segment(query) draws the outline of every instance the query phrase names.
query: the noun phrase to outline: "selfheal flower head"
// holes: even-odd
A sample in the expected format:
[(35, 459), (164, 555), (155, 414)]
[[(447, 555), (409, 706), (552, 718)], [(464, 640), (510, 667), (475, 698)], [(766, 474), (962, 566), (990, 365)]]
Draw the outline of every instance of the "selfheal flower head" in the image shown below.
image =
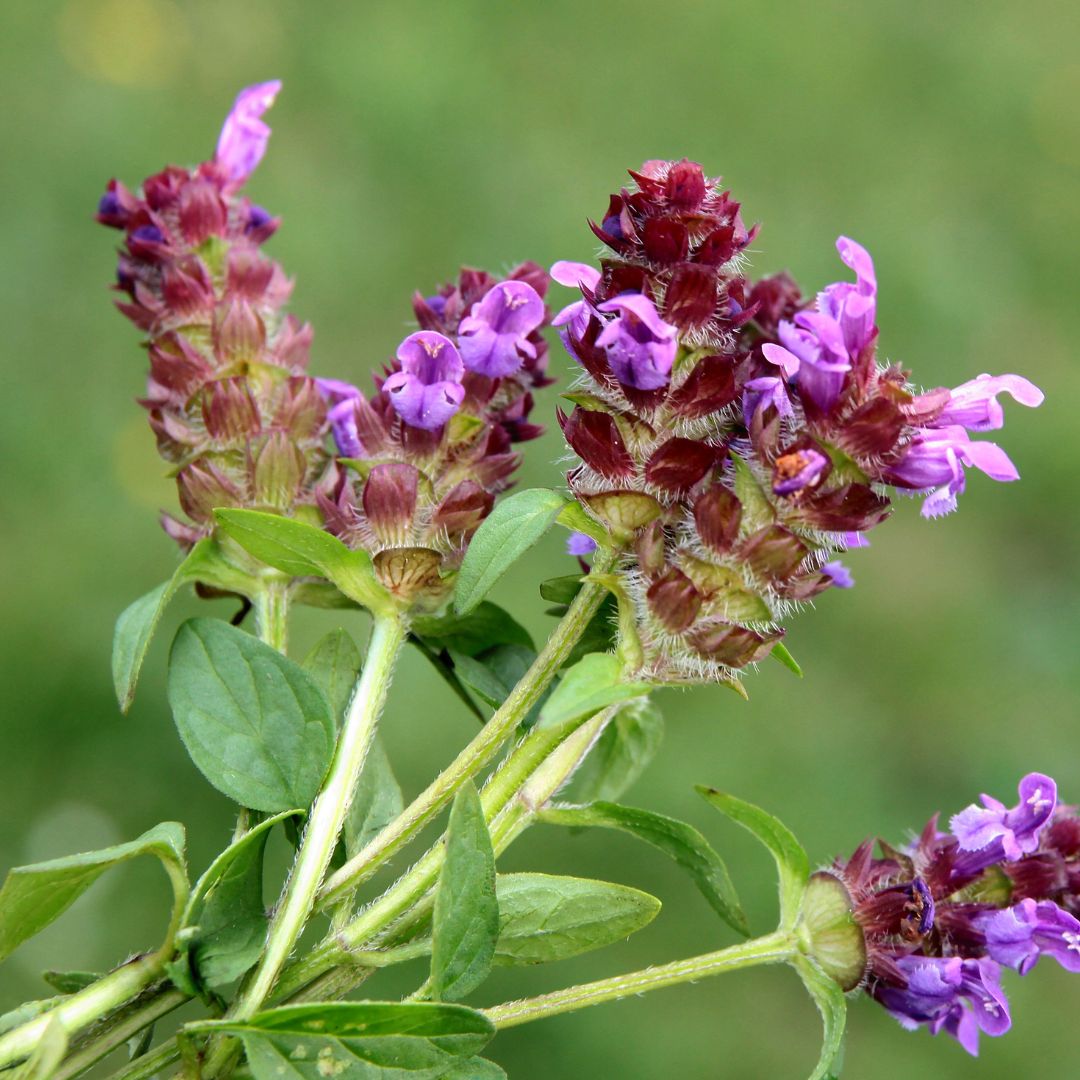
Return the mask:
[(407, 424), (430, 431), (438, 430), (457, 412), (466, 394), (461, 383), (465, 370), (457, 349), (449, 339), (438, 333), (422, 331), (405, 338), (396, 353), (402, 369), (389, 375), (382, 386), (389, 395), (392, 406)]
[(272, 105), (282, 85), (278, 79), (244, 88), (238, 95), (221, 131), (215, 155), (215, 161), (235, 186), (242, 185), (256, 168), (264, 155), (271, 132), (270, 127), (260, 118)]
[(605, 325), (596, 340), (596, 346), (605, 350), (614, 376), (621, 383), (642, 390), (656, 390), (668, 382), (677, 349), (677, 328), (663, 321), (651, 300), (642, 294), (623, 294), (599, 305), (598, 310), (616, 316)]
[(459, 347), (464, 365), (471, 371), (494, 378), (512, 374), (522, 367), (523, 357), (536, 358), (536, 348), (528, 338), (545, 320), (544, 302), (533, 288), (523, 280), (498, 283), (473, 307), (469, 315), (461, 320), (458, 330)]
[[(170, 166), (147, 178), (136, 194), (114, 179), (98, 204), (97, 220), (124, 233), (115, 277), (119, 310), (145, 334), (151, 366), (143, 404), (161, 454), (175, 469), (181, 506), (191, 521), (164, 518), (165, 530), (186, 548), (214, 531), (214, 506), (238, 506), (287, 513), (315, 503), (315, 490), (326, 467), (327, 406), (337, 407), (306, 373), (313, 331), (283, 311), (293, 287), (281, 267), (259, 250), (279, 224), (267, 211), (254, 207), (238, 190), (264, 151), (269, 130), (260, 118), (281, 85), (274, 81), (242, 91), (225, 124), (215, 158), (192, 169)], [(332, 421), (342, 440), (357, 439), (343, 410)]]
[(988, 866), (1003, 859), (1014, 860), (1038, 850), (1040, 834), (1052, 817), (1057, 801), (1056, 783), (1049, 777), (1039, 773), (1030, 773), (1019, 783), (1019, 803), (1011, 809), (989, 795), (981, 795), (982, 807), (971, 805), (951, 818), (950, 827), (962, 852), (977, 852), (979, 861)]

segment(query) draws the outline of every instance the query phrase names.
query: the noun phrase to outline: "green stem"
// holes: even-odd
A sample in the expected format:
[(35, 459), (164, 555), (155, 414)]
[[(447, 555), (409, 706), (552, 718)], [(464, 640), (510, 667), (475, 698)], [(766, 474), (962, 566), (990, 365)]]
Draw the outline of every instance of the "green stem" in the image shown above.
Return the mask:
[(189, 1000), (187, 995), (177, 989), (163, 989), (147, 1001), (132, 1008), (128, 1013), (109, 1025), (107, 1030), (97, 1033), (82, 1046), (75, 1048), (53, 1075), (52, 1080), (70, 1080), (93, 1065), (130, 1038)]
[(485, 1010), (485, 1014), (500, 1030), (536, 1020), (670, 986), (752, 966), (785, 962), (797, 953), (795, 942), (786, 932), (778, 932), (711, 953), (589, 983), (582, 984), (537, 997), (508, 1003)]
[(67, 1032), (72, 1033), (121, 1006), (163, 975), (166, 955), (159, 951), (130, 961), (85, 989), (70, 996), (66, 1001), (31, 1021), (0, 1037), (0, 1069), (30, 1055), (48, 1025), (55, 1018)]
[(254, 598), (253, 606), (255, 611), (256, 633), (262, 641), (283, 654), (287, 653), (289, 596), (287, 581), (268, 580), (262, 592)]
[(108, 1080), (148, 1080), (180, 1059), (179, 1041), (174, 1035), (168, 1041), (149, 1051), (144, 1055), (132, 1061), (112, 1075)]
[(258, 967), (229, 1015), (235, 1019), (249, 1019), (265, 1002), (312, 909), (314, 899), (336, 845), (361, 770), (375, 732), (406, 631), (404, 619), (396, 614), (376, 617), (364, 667), (353, 692), (329, 775), (313, 804), (294, 867), (268, 931), (266, 947)]
[[(481, 802), (491, 830), (494, 851), (499, 855), (531, 821), (535, 813), (563, 785), (618, 707), (613, 706), (576, 726), (534, 731), (519, 743), (481, 793)], [(291, 995), (340, 964), (349, 964), (352, 984), (364, 977), (357, 970), (366, 966), (360, 950), (401, 916), (408, 913), (408, 922), (396, 926), (392, 945), (426, 915), (431, 902), (430, 890), (435, 886), (445, 858), (445, 847), (441, 841), (432, 846), (411, 869), (354, 920), (285, 972), (280, 989), (282, 998)], [(331, 977), (335, 990), (350, 979), (336, 977)]]
[(610, 550), (600, 549), (596, 554), (591, 572), (536, 660), (481, 731), (450, 765), (409, 807), (327, 880), (316, 899), (319, 907), (330, 905), (348, 895), (373, 876), (377, 869), (413, 838), (452, 798), (463, 782), (486, 766), (547, 688), (579, 639), (604, 598), (605, 587), (589, 579), (608, 573), (618, 557)]

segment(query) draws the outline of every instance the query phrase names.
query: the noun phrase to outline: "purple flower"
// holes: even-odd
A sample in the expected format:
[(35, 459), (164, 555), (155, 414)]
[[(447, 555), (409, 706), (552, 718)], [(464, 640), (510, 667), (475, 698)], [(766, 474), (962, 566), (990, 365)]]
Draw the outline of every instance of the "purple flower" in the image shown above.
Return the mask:
[(409, 336), (401, 343), (396, 354), (402, 370), (389, 375), (382, 386), (389, 395), (392, 406), (407, 425), (432, 431), (442, 427), (459, 408), (466, 393), (461, 383), (465, 369), (457, 349), (447, 337), (436, 332), (420, 331)]
[[(591, 293), (595, 291), (601, 280), (601, 274), (597, 269), (586, 264), (567, 261), (557, 261), (550, 269), (550, 277), (559, 284), (571, 288), (587, 288)], [(567, 332), (560, 331), (565, 346), (570, 350), (567, 333), (574, 338), (580, 338), (586, 330), (590, 316), (590, 304), (583, 298), (563, 307), (552, 320), (552, 326), (557, 327), (567, 326)]]
[(793, 410), (782, 379), (772, 376), (763, 376), (749, 381), (744, 385), (743, 402), (743, 413), (745, 426), (750, 429), (755, 413), (770, 405), (774, 406), (781, 417), (791, 415)]
[(509, 281), (495, 285), (471, 310), (470, 315), (461, 320), (458, 335), (461, 359), (468, 370), (493, 378), (511, 375), (522, 367), (522, 354), (535, 359), (536, 347), (527, 337), (543, 323), (545, 312), (543, 301), (531, 286), (522, 281)]
[(264, 154), (271, 130), (260, 118), (271, 106), (282, 85), (279, 79), (247, 87), (240, 92), (224, 123), (216, 149), (215, 160), (235, 184), (242, 184), (256, 168)]
[(797, 313), (792, 323), (784, 319), (779, 325), (779, 335), (783, 345), (768, 344), (762, 347), (766, 359), (782, 368), (785, 375), (796, 383), (801, 394), (823, 411), (829, 411), (838, 400), (853, 362), (872, 341), (876, 332), (876, 280), (872, 261), (866, 250), (850, 239), (842, 237), (837, 240), (837, 248), (844, 263), (856, 272), (856, 283), (843, 282), (830, 285), (818, 294), (815, 310)]
[(834, 587), (845, 588), (852, 588), (856, 583), (848, 569), (839, 559), (825, 563), (821, 568), (821, 572), (830, 578)]
[(845, 547), (848, 550), (860, 548), (865, 548), (871, 546), (870, 542), (866, 537), (864, 533), (856, 531), (849, 531), (842, 534)]
[(1019, 473), (1005, 452), (996, 444), (989, 442), (973, 442), (962, 426), (922, 429), (905, 448), (899, 461), (887, 470), (886, 480), (897, 486), (928, 494), (921, 511), (923, 517), (936, 517), (955, 510), (958, 496), (965, 490), (965, 467), (975, 467), (997, 481), (1005, 482), (1019, 479)]
[(643, 390), (655, 390), (667, 384), (677, 351), (677, 328), (664, 321), (649, 298), (639, 293), (626, 293), (600, 304), (598, 310), (604, 313), (615, 313), (618, 317), (608, 322), (597, 338), (596, 345), (606, 351), (611, 370), (619, 382)]
[(934, 421), (935, 426), (961, 425), (971, 431), (983, 431), (1000, 429), (1004, 424), (1004, 411), (996, 397), (1002, 393), (1008, 393), (1014, 400), (1028, 407), (1038, 407), (1044, 399), (1043, 392), (1027, 379), (1014, 374), (992, 376), (984, 373), (950, 391), (950, 400), (943, 411)]
[(776, 460), (774, 467), (773, 492), (778, 495), (788, 495), (796, 493), (817, 483), (829, 464), (828, 457), (812, 447), (799, 449), (782, 455)]
[(1041, 955), (1049, 955), (1070, 972), (1080, 972), (1080, 921), (1050, 900), (1038, 902), (1026, 897), (1012, 908), (995, 912), (987, 918), (984, 927), (988, 955), (995, 961), (1018, 970), (1022, 976), (1033, 969)]
[[(982, 807), (971, 805), (951, 818), (950, 828), (963, 852), (979, 853), (975, 862), (984, 867), (1003, 860), (1013, 861), (1038, 849), (1040, 833), (1054, 812), (1057, 799), (1056, 783), (1045, 774), (1029, 773), (1019, 782), (1019, 804), (1011, 809), (986, 794), (981, 795)], [(964, 870), (974, 869), (965, 861)]]
[(592, 554), (597, 548), (597, 542), (587, 534), (574, 531), (569, 537), (566, 542), (566, 550), (569, 555), (583, 557)]
[(881, 987), (875, 995), (905, 1028), (912, 1030), (925, 1023), (934, 1035), (943, 1029), (955, 1038), (972, 1056), (977, 1055), (979, 1031), (991, 1036), (1003, 1035), (1011, 1026), (1008, 1004), (1000, 985), (1000, 967), (989, 959), (933, 958), (910, 955), (898, 959), (897, 966), (907, 980), (907, 989), (891, 986)]
[(364, 450), (359, 438), (355, 413), (354, 402), (362, 396), (361, 391), (353, 385), (340, 380), (320, 378), (315, 380), (319, 393), (330, 407), (327, 416), (338, 451), (341, 456), (355, 458), (363, 456)]

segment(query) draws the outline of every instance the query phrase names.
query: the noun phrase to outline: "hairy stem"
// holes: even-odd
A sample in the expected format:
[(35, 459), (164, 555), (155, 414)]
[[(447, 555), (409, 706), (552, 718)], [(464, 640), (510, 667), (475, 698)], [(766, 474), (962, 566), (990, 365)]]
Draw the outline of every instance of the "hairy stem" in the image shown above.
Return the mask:
[(714, 952), (589, 983), (582, 984), (537, 997), (503, 1004), (483, 1011), (499, 1030), (551, 1016), (639, 994), (652, 990), (752, 966), (785, 962), (795, 954), (796, 946), (789, 934), (779, 931), (769, 935)]
[(463, 782), (484, 768), (547, 688), (579, 639), (604, 598), (605, 587), (588, 578), (608, 573), (617, 558), (612, 552), (601, 549), (597, 553), (589, 576), (529, 670), (477, 736), (409, 807), (327, 880), (316, 899), (320, 907), (330, 905), (350, 894), (373, 875), (377, 869), (414, 837), (452, 798)]
[(260, 594), (254, 598), (253, 604), (255, 612), (256, 634), (262, 641), (283, 654), (287, 653), (289, 595), (287, 582), (268, 581)]
[(267, 998), (312, 909), (314, 899), (336, 845), (361, 770), (371, 744), (406, 631), (404, 621), (399, 615), (384, 615), (375, 619), (365, 665), (353, 692), (328, 777), (313, 804), (294, 867), (268, 931), (266, 947), (258, 967), (231, 1012), (233, 1018), (246, 1019), (253, 1015)]
[[(481, 800), (497, 855), (530, 823), (534, 814), (566, 781), (598, 735), (617, 710), (614, 706), (579, 724), (532, 732), (519, 743), (481, 793)], [(397, 944), (426, 913), (431, 904), (430, 890), (435, 886), (445, 859), (445, 846), (440, 840), (402, 877), (350, 923), (285, 972), (281, 987), (282, 996), (288, 996), (342, 963), (350, 966), (352, 983), (362, 981), (365, 962), (359, 951), (404, 914), (409, 918), (394, 927), (394, 935), (386, 944)], [(339, 993), (338, 983), (350, 980), (332, 978)]]

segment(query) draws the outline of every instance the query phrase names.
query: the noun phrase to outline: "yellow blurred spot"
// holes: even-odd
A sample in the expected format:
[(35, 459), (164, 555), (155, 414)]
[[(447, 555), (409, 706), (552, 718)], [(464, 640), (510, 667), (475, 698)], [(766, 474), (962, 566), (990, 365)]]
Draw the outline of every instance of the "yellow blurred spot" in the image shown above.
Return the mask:
[(179, 7), (170, 0), (68, 0), (58, 15), (57, 32), (61, 49), (66, 59), (76, 70), (95, 79), (126, 86), (166, 84), (178, 71), (185, 59), (189, 37), (186, 21)]
[(1068, 166), (1080, 167), (1080, 110), (1076, 107), (1080, 96), (1080, 65), (1073, 64), (1059, 67), (1047, 73), (1037, 85), (1031, 103), (1031, 122), (1035, 138), (1045, 153), (1053, 159)]
[(113, 470), (120, 487), (134, 504), (153, 510), (172, 507), (176, 499), (175, 481), (165, 475), (167, 466), (156, 453), (153, 434), (148, 427), (145, 415), (136, 412), (115, 434), (113, 442)]

